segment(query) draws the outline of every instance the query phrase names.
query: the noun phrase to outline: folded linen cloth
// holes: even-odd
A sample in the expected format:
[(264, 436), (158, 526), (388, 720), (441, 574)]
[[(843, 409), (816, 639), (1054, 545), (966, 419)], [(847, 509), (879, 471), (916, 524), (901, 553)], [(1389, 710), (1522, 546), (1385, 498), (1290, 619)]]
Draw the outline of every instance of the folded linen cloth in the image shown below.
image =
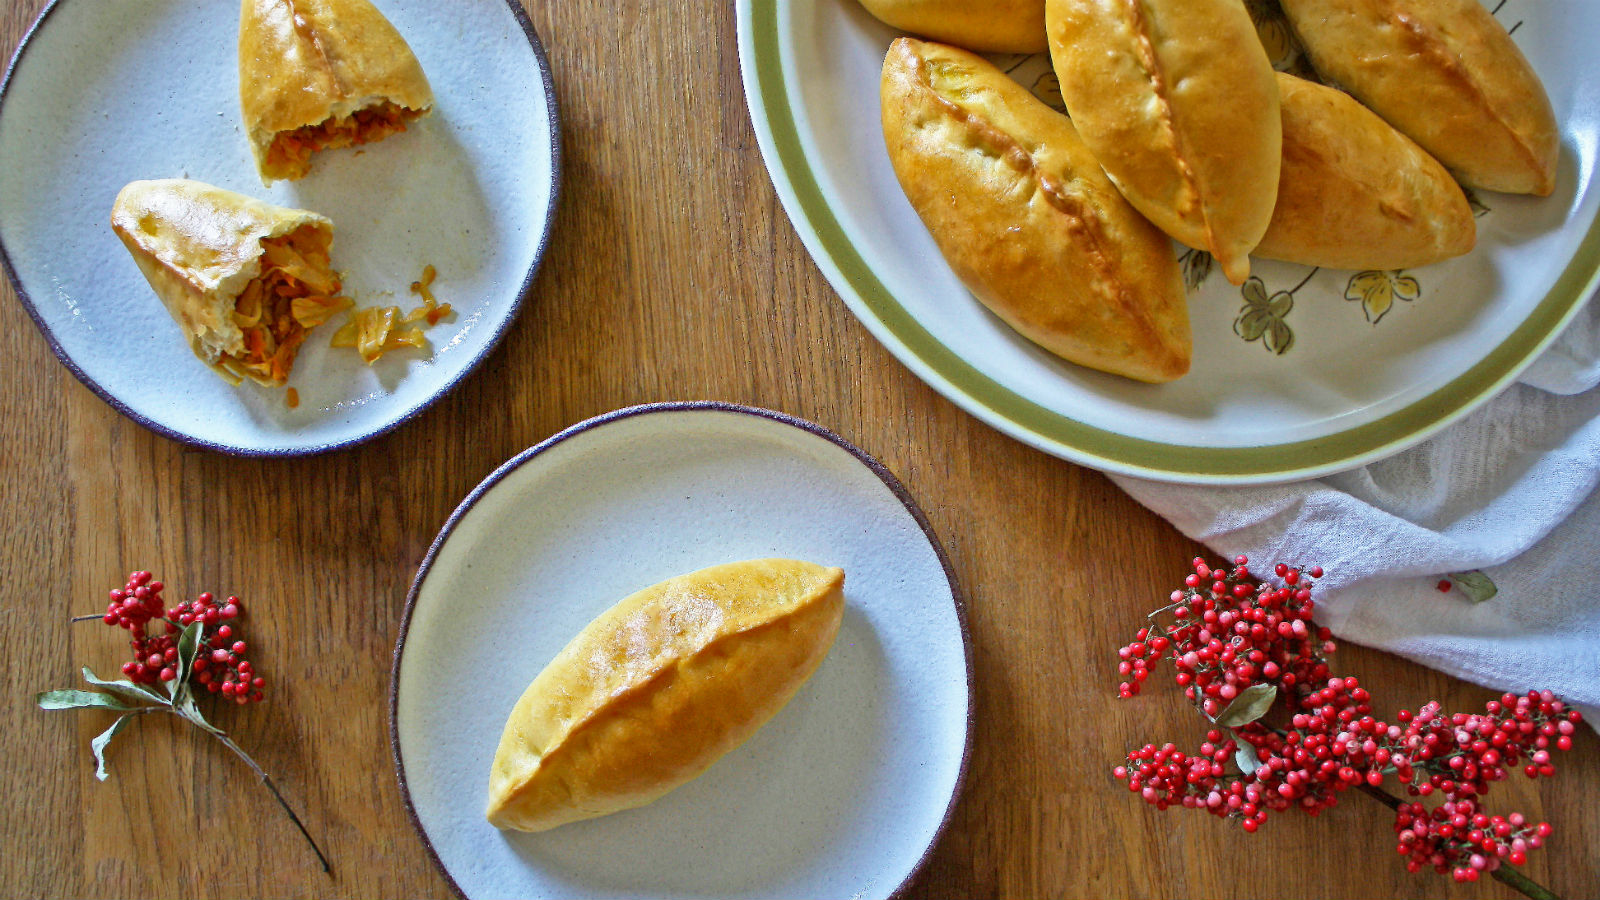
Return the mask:
[[(1279, 561), (1324, 567), (1328, 575), (1319, 581), (1318, 619), (1342, 639), (1383, 649), (1496, 690), (1550, 689), (1570, 701), (1600, 728), (1600, 493), (1600, 304), (1591, 301), (1557, 341), (1507, 390), (1433, 438), (1394, 457), (1345, 473), (1284, 485), (1231, 488), (1194, 487), (1112, 476), (1130, 495), (1224, 557), (1246, 554), (1260, 568)], [(1477, 603), (1458, 585), (1441, 592), (1440, 580), (1480, 569), (1499, 590), (1491, 599)]]

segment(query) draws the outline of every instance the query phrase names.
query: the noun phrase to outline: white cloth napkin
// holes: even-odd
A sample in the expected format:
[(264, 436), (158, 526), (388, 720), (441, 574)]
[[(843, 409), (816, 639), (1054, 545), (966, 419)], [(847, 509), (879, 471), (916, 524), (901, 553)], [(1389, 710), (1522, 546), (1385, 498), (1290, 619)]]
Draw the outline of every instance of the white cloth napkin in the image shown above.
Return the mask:
[[(1195, 487), (1113, 476), (1130, 495), (1224, 557), (1247, 554), (1259, 572), (1278, 562), (1323, 566), (1328, 574), (1319, 583), (1318, 619), (1345, 640), (1381, 648), (1496, 690), (1551, 689), (1577, 706), (1600, 727), (1600, 472), (1600, 304), (1591, 301), (1561, 337), (1509, 389), (1434, 438), (1395, 457), (1346, 473), (1286, 485), (1234, 488)], [(1438, 590), (1442, 578), (1479, 569), (1498, 587), (1497, 596), (1474, 604), (1462, 589)]]

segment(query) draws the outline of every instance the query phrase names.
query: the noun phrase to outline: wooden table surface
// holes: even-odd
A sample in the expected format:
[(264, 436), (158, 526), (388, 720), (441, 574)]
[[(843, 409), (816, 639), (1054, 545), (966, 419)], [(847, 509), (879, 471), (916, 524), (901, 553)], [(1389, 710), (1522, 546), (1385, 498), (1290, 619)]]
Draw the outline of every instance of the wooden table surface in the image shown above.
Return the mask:
[[(741, 91), (732, 4), (559, 0), (529, 9), (553, 64), (566, 155), (562, 199), (547, 257), (519, 321), (482, 369), (420, 419), (356, 449), (299, 460), (246, 460), (190, 449), (142, 429), (97, 399), (57, 362), (7, 285), (0, 288), (0, 568), (10, 585), (0, 667), (0, 797), (0, 896), (448, 896), (449, 889), (410, 827), (392, 768), (387, 719), (390, 659), (406, 589), (428, 545), (458, 500), (503, 460), (572, 423), (621, 406), (670, 399), (720, 399), (782, 410), (823, 424), (882, 460), (917, 497), (945, 545), (969, 600), (976, 680), (975, 751), (954, 820), (911, 892), (916, 897), (1506, 897), (1513, 893), (1490, 881), (1461, 888), (1431, 874), (1408, 876), (1394, 850), (1389, 811), (1355, 794), (1324, 817), (1279, 816), (1254, 837), (1205, 814), (1148, 809), (1109, 777), (1124, 751), (1150, 740), (1196, 746), (1204, 729), (1171, 688), (1132, 702), (1116, 700), (1115, 651), (1202, 550), (1094, 472), (1032, 450), (972, 418), (923, 385), (856, 322), (813, 265), (780, 208), (758, 152)], [(209, 589), (246, 598), (255, 661), (273, 679), (267, 703), (214, 715), (278, 780), (335, 862), (330, 881), (247, 770), (218, 745), (167, 717), (137, 722), (111, 749), (111, 781), (96, 783), (88, 745), (110, 714), (39, 712), (30, 699), (40, 689), (74, 686), (80, 664), (112, 673), (126, 650), (120, 632), (67, 618), (103, 610), (106, 592), (134, 568), (151, 568), (179, 593)], [(1557, 780), (1497, 786), (1496, 804), (1552, 821), (1557, 835), (1528, 873), (1571, 899), (1600, 895), (1600, 746), (1585, 728)], [(1335, 662), (1373, 687), (1380, 712), (1434, 698), (1465, 710), (1492, 694), (1382, 653), (1346, 646)], [(12, 0), (0, 16), (0, 45), (8, 56), (46, 0)]]

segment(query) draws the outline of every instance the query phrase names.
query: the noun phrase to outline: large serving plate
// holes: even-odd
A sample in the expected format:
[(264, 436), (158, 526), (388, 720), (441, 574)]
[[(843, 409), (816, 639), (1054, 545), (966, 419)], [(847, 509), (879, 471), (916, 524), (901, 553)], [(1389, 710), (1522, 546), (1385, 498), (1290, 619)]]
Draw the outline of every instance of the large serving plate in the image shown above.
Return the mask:
[[(739, 0), (738, 22), (745, 91), (761, 150), (791, 220), (827, 278), (862, 322), (917, 375), (975, 416), (1044, 451), (1105, 470), (1173, 481), (1232, 483), (1284, 481), (1346, 469), (1392, 454), (1435, 433), (1505, 387), (1556, 336), (1594, 289), (1600, 265), (1593, 172), (1600, 127), (1600, 81), (1593, 76), (1592, 49), (1600, 39), (1600, 7), (1577, 0), (1511, 0), (1493, 5), (1546, 84), (1562, 128), (1562, 155), (1555, 195), (1546, 199), (1479, 193), (1478, 248), (1461, 259), (1413, 271), (1355, 273), (1256, 260), (1253, 280), (1241, 288), (1185, 265), (1199, 286), (1190, 293), (1196, 357), (1191, 374), (1164, 387), (1140, 384), (1066, 364), (1022, 339), (978, 304), (953, 275), (897, 183), (883, 146), (877, 87), (884, 53), (897, 32), (876, 21), (854, 0)], [(1053, 98), (1047, 57), (996, 57), (996, 61), (1042, 98)]]
[[(391, 711), (393, 748), (403, 792), (428, 849), (458, 891), (468, 897), (865, 898), (890, 896), (904, 886), (928, 854), (949, 817), (965, 768), (971, 721), (970, 647), (961, 598), (939, 543), (907, 493), (880, 464), (822, 428), (778, 413), (715, 403), (678, 403), (629, 408), (576, 425), (507, 462), (466, 498), (435, 541), (413, 584), (396, 649)], [(615, 601), (655, 582), (715, 564), (764, 557), (800, 558), (845, 569), (845, 612), (838, 638), (814, 677), (756, 735), (693, 781), (645, 807), (534, 834), (500, 833), (485, 820), (489, 768), (507, 717), (526, 686), (573, 636)]]
[[(532, 282), (554, 210), (559, 172), (555, 102), (543, 49), (517, 0), (376, 0), (416, 52), (436, 94), (435, 111), (405, 133), (365, 148), (320, 154), (307, 179), (262, 187), (240, 123), (237, 64), (238, 0), (57, 0), (46, 9), (19, 49), (0, 95), (0, 261), (56, 355), (91, 389), (134, 420), (172, 438), (233, 453), (288, 456), (336, 448), (385, 432), (420, 412), (473, 370), (506, 332)], [(432, 354), (396, 350), (369, 369), (353, 351), (327, 346), (341, 316), (309, 336), (290, 378), (301, 405), (290, 409), (285, 390), (229, 385), (200, 363), (108, 224), (111, 205), (121, 187), (134, 179), (191, 177), (284, 205), (321, 211), (337, 224), (332, 258), (357, 305), (417, 305), (407, 289), (429, 263), (439, 272), (433, 291), (458, 314), (429, 330)]]

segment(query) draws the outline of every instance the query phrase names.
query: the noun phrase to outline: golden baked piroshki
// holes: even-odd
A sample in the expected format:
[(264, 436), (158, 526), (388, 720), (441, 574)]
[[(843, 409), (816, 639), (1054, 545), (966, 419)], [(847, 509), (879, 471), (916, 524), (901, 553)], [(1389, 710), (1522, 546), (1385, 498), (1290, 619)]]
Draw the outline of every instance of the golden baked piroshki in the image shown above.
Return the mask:
[(196, 355), (233, 384), (247, 378), (267, 386), (285, 382), (307, 332), (353, 302), (340, 294), (342, 281), (330, 262), (333, 222), (314, 212), (280, 207), (194, 180), (169, 179), (132, 182), (121, 190), (112, 208), (111, 225), (179, 326)]
[(1044, 23), (1045, 0), (992, 0), (986, 4), (966, 0), (860, 0), (864, 8), (880, 20), (896, 28), (927, 38), (979, 52), (1028, 53), (1043, 52), (1047, 47)]
[(433, 103), (431, 88), (413, 51), (392, 24), (367, 0), (242, 0), (238, 47), (240, 95), (245, 130), (263, 180), (298, 179), (309, 171), (313, 154), (321, 150), (370, 143), (405, 130), (409, 123), (429, 112)]
[(1068, 118), (1049, 108), (983, 58), (951, 46), (901, 37), (891, 45), (883, 66), (880, 101), (885, 143), (899, 182), (957, 276), (983, 304), (1023, 336), (1071, 362), (1147, 382), (1168, 382), (1185, 374), (1190, 364), (1190, 332), (1186, 299), (1170, 240), (1126, 202), (1085, 146)]
[(1283, 73), (1278, 74), (1283, 122), (1283, 160), (1277, 200), (1270, 226), (1255, 251), (1256, 256), (1315, 266), (1360, 270), (1414, 268), (1465, 254), (1475, 245), (1476, 223), (1464, 192), (1442, 165), (1417, 145), (1345, 93)]
[(632, 594), (595, 618), (537, 676), (512, 709), (491, 767), (487, 818), (503, 830), (538, 831), (647, 804), (697, 776), (728, 751), (742, 743), (783, 706), (820, 665), (838, 633), (843, 613), (843, 570), (796, 560), (764, 559), (715, 566), (673, 578)]
[(1240, 283), (1249, 275), (1249, 254), (1265, 231), (1274, 206), (1281, 155), (1281, 132), (1277, 88), (1272, 68), (1247, 12), (1238, 0), (1046, 0), (1046, 23), (1052, 61), (1067, 109), (1084, 142), (1131, 204), (1169, 235), (1188, 246), (1212, 252), (1229, 281)]
[(1553, 191), (1559, 147), (1559, 132), (1549, 98), (1534, 70), (1500, 23), (1478, 0), (1282, 0), (1282, 6), (1318, 73), (1329, 78), (1430, 153), (1469, 187), (1546, 196)]

